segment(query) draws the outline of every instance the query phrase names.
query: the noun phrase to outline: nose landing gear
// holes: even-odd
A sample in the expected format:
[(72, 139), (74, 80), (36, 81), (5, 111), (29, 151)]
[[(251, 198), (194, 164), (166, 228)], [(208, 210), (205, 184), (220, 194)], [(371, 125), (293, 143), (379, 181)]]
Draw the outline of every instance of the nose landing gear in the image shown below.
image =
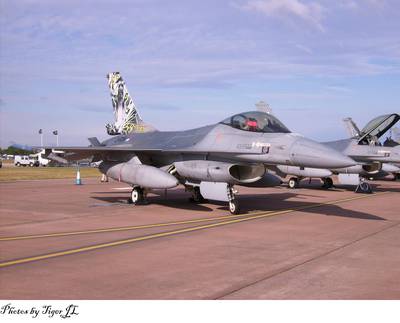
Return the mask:
[(231, 214), (236, 215), (240, 213), (240, 209), (239, 202), (235, 199), (235, 195), (236, 191), (234, 190), (232, 185), (228, 185), (227, 188), (227, 193), (229, 206), (229, 210)]

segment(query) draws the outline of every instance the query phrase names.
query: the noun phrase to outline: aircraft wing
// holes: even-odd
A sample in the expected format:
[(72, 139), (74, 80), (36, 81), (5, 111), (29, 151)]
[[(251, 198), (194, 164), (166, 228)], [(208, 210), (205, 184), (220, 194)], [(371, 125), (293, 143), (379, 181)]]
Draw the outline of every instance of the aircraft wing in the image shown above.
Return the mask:
[[(87, 147), (44, 147), (45, 151), (45, 157), (46, 157), (60, 161), (59, 158), (65, 159), (65, 162), (70, 161), (75, 161), (91, 157), (95, 157), (95, 160), (102, 160), (104, 155), (127, 153), (125, 154), (154, 153), (203, 153), (226, 154), (238, 154), (238, 152), (220, 151), (204, 151), (189, 149), (160, 149), (148, 148), (150, 149), (137, 148), (126, 146), (91, 146)], [(262, 152), (254, 151), (252, 152), (246, 152), (246, 154), (253, 154), (257, 155)]]
[(98, 157), (94, 160), (101, 160), (104, 155), (108, 154), (129, 153), (133, 154), (139, 152), (150, 152), (161, 151), (157, 149), (134, 149), (130, 147), (104, 146), (92, 146), (90, 147), (45, 147), (45, 156), (51, 159), (56, 160), (60, 162), (75, 161), (92, 157)]

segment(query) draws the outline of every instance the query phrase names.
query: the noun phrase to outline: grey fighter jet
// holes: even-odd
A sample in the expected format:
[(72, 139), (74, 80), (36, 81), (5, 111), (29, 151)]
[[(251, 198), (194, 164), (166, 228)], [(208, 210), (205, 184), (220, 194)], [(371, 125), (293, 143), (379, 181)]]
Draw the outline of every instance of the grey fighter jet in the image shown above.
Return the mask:
[(352, 138), (335, 141), (322, 143), (354, 159), (359, 164), (350, 167), (340, 168), (322, 169), (293, 167), (289, 167), (282, 165), (277, 167), (283, 176), (289, 175), (296, 176), (289, 179), (288, 185), (291, 189), (297, 187), (300, 179), (305, 178), (321, 178), (323, 181), (323, 187), (328, 188), (332, 187), (334, 181), (329, 177), (333, 174), (339, 174), (339, 180), (344, 184), (350, 184), (357, 185), (360, 192), (371, 192), (371, 187), (364, 179), (376, 174), (393, 173), (398, 173), (400, 169), (396, 164), (400, 162), (400, 146), (391, 147), (383, 146), (379, 143), (379, 138), (383, 135), (400, 120), (400, 114), (394, 113), (377, 117), (372, 120), (360, 131), (350, 117), (344, 120)]
[[(93, 137), (89, 139), (91, 147), (56, 147), (65, 153), (61, 156), (55, 156), (51, 151), (52, 147), (45, 148), (49, 157), (67, 160), (79, 160), (90, 157), (95, 161), (102, 161), (99, 168), (102, 173), (116, 180), (133, 185), (129, 201), (134, 204), (140, 204), (146, 202), (146, 193), (152, 189), (169, 189), (181, 184), (192, 193), (192, 200), (199, 203), (204, 199), (228, 202), (230, 212), (236, 215), (239, 211), (239, 205), (235, 195), (234, 185), (267, 187), (280, 184), (280, 179), (272, 174), (266, 166), (275, 165), (287, 165), (304, 167), (336, 168), (354, 166), (355, 162), (350, 158), (333, 149), (291, 132), (285, 125), (272, 115), (264, 112), (254, 111), (235, 114), (218, 123), (194, 129), (181, 131), (158, 131), (153, 127), (144, 124), (127, 91), (116, 95), (116, 106), (120, 105), (119, 100), (126, 100), (132, 109), (124, 110), (134, 116), (133, 126), (126, 126), (114, 127), (111, 123), (107, 127), (114, 136), (102, 142)], [(107, 78), (113, 77), (115, 82), (124, 82), (118, 73), (110, 73)], [(120, 84), (119, 89), (124, 92), (124, 84)], [(129, 133), (123, 129), (130, 129)]]

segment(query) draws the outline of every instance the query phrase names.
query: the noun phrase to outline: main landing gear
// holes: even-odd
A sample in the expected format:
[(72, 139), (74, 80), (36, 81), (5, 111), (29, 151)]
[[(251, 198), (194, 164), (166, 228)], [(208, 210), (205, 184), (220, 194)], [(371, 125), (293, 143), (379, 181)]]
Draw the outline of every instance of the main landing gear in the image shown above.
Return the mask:
[[(236, 191), (234, 190), (233, 185), (225, 183), (203, 182), (198, 186), (191, 186), (187, 185), (186, 189), (191, 192), (192, 195), (189, 200), (194, 203), (203, 203), (208, 201), (207, 199), (218, 201), (223, 201), (228, 202), (228, 207), (231, 214), (239, 214), (240, 210), (239, 203), (235, 198)], [(204, 196), (207, 198), (205, 200)]]
[(202, 195), (200, 191), (200, 187), (196, 186), (192, 188), (191, 193), (192, 191), (192, 195), (189, 199), (190, 202), (197, 203), (203, 203), (207, 201)]
[(130, 204), (139, 205), (143, 205), (148, 204), (148, 201), (146, 199), (146, 193), (143, 188), (139, 187), (140, 186), (136, 186), (132, 188), (131, 195), (128, 199), (128, 203)]
[(333, 181), (330, 177), (326, 177), (321, 179), (323, 183), (322, 187), (325, 189), (329, 189), (333, 187)]
[(298, 188), (299, 186), (299, 179), (295, 177), (291, 177), (288, 182), (288, 188), (293, 189)]

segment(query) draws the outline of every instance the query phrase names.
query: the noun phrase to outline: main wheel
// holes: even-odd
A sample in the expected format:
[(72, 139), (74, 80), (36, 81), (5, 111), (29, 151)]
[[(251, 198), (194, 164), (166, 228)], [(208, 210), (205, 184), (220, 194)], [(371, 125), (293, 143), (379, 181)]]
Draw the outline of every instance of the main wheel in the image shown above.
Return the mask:
[(21, 165), (18, 161), (16, 164), (17, 167), (20, 167)]
[(31, 161), (29, 164), (30, 167), (33, 167), (34, 165)]
[(237, 200), (233, 200), (229, 202), (229, 209), (230, 213), (234, 215), (239, 214), (240, 210), (239, 203)]
[(200, 203), (204, 201), (204, 199), (203, 195), (201, 195), (200, 189), (201, 188), (196, 186), (196, 187), (193, 188), (193, 201), (197, 203)]
[(326, 189), (332, 188), (333, 186), (333, 181), (330, 177), (327, 177), (322, 179), (323, 180), (323, 184), (322, 187)]
[(293, 177), (289, 179), (288, 183), (288, 187), (291, 189), (297, 188), (299, 186), (298, 179), (294, 177)]
[(139, 187), (134, 187), (131, 192), (131, 196), (128, 200), (128, 203), (133, 204), (140, 204), (144, 202), (144, 197), (143, 190)]

